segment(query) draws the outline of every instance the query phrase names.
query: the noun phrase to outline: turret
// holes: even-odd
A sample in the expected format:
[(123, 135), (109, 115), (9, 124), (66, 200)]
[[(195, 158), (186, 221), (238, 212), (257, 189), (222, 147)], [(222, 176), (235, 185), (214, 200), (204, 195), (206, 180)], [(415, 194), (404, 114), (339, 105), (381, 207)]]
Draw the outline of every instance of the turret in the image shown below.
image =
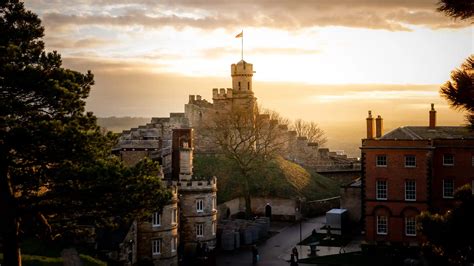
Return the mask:
[(253, 65), (242, 60), (236, 64), (231, 65), (232, 86), (234, 94), (243, 93), (252, 93), (252, 77), (254, 72), (253, 69)]

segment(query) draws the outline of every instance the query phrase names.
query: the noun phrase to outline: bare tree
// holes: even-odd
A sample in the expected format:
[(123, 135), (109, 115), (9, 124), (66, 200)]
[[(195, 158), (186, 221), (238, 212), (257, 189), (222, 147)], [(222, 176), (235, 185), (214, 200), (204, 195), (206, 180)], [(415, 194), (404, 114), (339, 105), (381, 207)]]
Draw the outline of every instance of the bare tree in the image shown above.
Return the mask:
[(241, 185), (241, 190), (245, 199), (246, 213), (248, 218), (251, 214), (251, 181), (261, 167), (264, 167), (265, 163), (274, 158), (281, 153), (287, 140), (287, 132), (280, 129), (277, 120), (272, 120), (268, 114), (259, 114), (258, 109), (255, 113), (235, 110), (234, 111), (224, 114), (215, 117), (213, 126), (207, 128), (210, 130), (208, 136), (210, 136), (218, 147), (223, 155), (235, 163), (236, 168), (240, 171)]
[(320, 147), (324, 145), (327, 141), (324, 130), (321, 129), (317, 123), (310, 121), (311, 122), (304, 121), (301, 119), (296, 119), (291, 126), (292, 129), (296, 131), (298, 137), (306, 137), (308, 141), (308, 142), (312, 142), (317, 143)]

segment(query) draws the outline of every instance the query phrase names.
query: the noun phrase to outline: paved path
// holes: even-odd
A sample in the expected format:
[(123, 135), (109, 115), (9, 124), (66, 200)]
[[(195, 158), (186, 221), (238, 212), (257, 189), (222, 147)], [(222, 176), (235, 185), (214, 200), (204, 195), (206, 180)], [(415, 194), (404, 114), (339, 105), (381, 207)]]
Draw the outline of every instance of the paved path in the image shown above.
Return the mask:
[[(295, 223), (279, 229), (279, 233), (269, 239), (260, 245), (258, 247), (260, 258), (259, 266), (288, 266), (290, 258), (291, 251), (293, 247), (297, 247), (300, 258), (306, 258), (309, 253), (309, 246), (298, 246), (297, 245), (300, 241), (300, 223)], [(252, 265), (252, 257), (250, 249), (248, 250), (240, 250), (229, 253), (222, 253), (217, 256), (217, 265), (222, 266), (247, 265)], [(319, 232), (324, 232), (319, 229), (325, 224), (325, 216), (321, 216), (301, 222), (301, 231), (302, 239), (304, 239), (310, 235), (313, 229), (315, 229)], [(339, 254), (341, 251), (340, 247), (336, 247), (318, 246), (317, 256), (322, 256), (334, 254)], [(360, 240), (355, 239), (346, 246), (342, 252), (347, 252), (360, 251)], [(302, 266), (301, 262), (299, 265)]]
[[(258, 246), (260, 257), (260, 262), (257, 264), (261, 266), (270, 265), (274, 266), (284, 265), (286, 266), (290, 264), (286, 261), (290, 259), (291, 250), (300, 240), (300, 226), (299, 222), (282, 229), (278, 234), (272, 237), (262, 244)], [(223, 253), (218, 255), (217, 260), (217, 265), (225, 266), (242, 265), (252, 265), (252, 256), (250, 250), (241, 250), (231, 253)], [(312, 230), (321, 228), (326, 217), (322, 216), (321, 217), (313, 218), (302, 222), (301, 226), (302, 238), (303, 239), (310, 235)], [(308, 247), (303, 246), (298, 248), (300, 255), (306, 255)]]

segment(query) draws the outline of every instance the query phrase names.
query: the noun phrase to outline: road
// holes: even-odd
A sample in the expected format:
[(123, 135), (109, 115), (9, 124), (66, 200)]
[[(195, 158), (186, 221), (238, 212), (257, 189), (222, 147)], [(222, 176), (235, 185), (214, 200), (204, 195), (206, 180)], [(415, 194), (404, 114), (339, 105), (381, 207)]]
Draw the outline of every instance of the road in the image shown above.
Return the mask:
[[(258, 246), (260, 257), (259, 266), (287, 266), (290, 264), (287, 262), (290, 258), (291, 250), (300, 240), (300, 223), (295, 223), (284, 228), (277, 234)], [(252, 265), (252, 257), (250, 249), (248, 250), (240, 250), (229, 253), (222, 253), (217, 256), (217, 265), (222, 266)], [(313, 229), (319, 230), (325, 221), (325, 216), (320, 216), (302, 222), (301, 230), (303, 239), (310, 235)], [(306, 246), (298, 247), (300, 257), (306, 257), (308, 251)]]

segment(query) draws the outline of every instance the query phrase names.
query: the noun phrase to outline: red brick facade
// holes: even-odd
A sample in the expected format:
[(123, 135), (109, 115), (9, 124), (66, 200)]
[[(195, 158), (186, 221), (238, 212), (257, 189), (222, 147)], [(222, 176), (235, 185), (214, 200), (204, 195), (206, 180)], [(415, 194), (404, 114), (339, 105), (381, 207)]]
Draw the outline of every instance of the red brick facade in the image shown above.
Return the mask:
[[(398, 139), (393, 136), (400, 136), (410, 130), (401, 128), (399, 135), (392, 133), (377, 139), (372, 138), (362, 139), (362, 211), (364, 218), (367, 242), (418, 242), (421, 237), (415, 228), (415, 217), (421, 212), (427, 210), (442, 213), (451, 208), (454, 203), (450, 196), (458, 187), (472, 183), (474, 179), (474, 138), (472, 133), (467, 133), (467, 138), (450, 138), (443, 135), (438, 139), (427, 139), (421, 134), (414, 137), (410, 135), (411, 139)], [(424, 130), (430, 134), (435, 135), (432, 129), (417, 127), (418, 133)], [(446, 155), (446, 161), (442, 160)]]

